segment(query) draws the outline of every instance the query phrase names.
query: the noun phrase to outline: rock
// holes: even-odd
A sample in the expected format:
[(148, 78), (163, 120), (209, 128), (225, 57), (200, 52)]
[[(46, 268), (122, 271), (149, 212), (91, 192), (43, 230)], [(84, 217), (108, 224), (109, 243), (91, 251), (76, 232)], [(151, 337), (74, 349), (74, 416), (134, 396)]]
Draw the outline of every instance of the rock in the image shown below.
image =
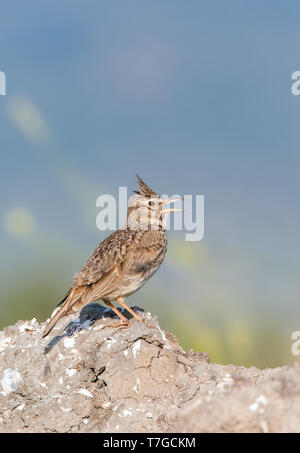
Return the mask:
[(207, 353), (184, 352), (174, 336), (160, 329), (157, 319), (146, 313), (141, 314), (147, 323), (133, 322), (128, 329), (111, 327), (115, 322), (114, 313), (98, 304), (90, 304), (82, 310), (79, 316), (75, 314), (61, 320), (48, 337), (42, 340), (42, 331), (45, 323), (40, 324), (34, 319), (30, 321), (20, 321), (0, 332), (0, 432), (246, 432), (295, 432), (300, 430), (300, 366), (263, 370), (210, 363)]

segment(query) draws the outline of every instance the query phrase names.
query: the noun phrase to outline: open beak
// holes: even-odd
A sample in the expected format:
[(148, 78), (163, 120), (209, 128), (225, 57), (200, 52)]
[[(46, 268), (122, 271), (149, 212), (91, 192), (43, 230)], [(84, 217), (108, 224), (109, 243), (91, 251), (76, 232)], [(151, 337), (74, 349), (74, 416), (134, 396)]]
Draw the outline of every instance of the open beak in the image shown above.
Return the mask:
[[(171, 208), (167, 208), (169, 209), (160, 209), (160, 213), (178, 212), (183, 212), (183, 210), (181, 209)], [(176, 198), (172, 199), (169, 199), (162, 203), (162, 206), (164, 206), (171, 203), (178, 201), (182, 201), (184, 199), (182, 198)]]

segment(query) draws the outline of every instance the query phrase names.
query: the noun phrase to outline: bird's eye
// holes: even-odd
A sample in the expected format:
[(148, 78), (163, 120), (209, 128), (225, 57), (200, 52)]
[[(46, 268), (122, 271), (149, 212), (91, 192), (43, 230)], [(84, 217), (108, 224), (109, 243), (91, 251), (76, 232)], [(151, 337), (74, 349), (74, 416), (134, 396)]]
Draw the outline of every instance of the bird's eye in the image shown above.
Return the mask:
[(155, 201), (151, 201), (151, 200), (148, 202), (148, 206), (152, 206), (151, 207), (155, 206)]

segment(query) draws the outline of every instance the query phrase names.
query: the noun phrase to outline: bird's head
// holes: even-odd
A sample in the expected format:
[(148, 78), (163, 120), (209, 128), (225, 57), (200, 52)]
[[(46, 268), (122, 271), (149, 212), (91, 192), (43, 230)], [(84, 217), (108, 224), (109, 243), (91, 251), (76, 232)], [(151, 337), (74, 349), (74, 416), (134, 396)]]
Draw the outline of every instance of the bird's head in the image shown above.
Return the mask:
[(131, 229), (135, 230), (142, 229), (144, 230), (149, 229), (157, 230), (166, 228), (166, 217), (169, 212), (181, 212), (181, 209), (170, 208), (166, 208), (166, 206), (173, 202), (181, 200), (180, 198), (170, 199), (163, 198), (152, 190), (149, 186), (145, 184), (139, 176), (137, 176), (138, 180), (139, 190), (135, 191), (135, 195), (132, 196), (129, 201), (127, 217), (127, 226)]

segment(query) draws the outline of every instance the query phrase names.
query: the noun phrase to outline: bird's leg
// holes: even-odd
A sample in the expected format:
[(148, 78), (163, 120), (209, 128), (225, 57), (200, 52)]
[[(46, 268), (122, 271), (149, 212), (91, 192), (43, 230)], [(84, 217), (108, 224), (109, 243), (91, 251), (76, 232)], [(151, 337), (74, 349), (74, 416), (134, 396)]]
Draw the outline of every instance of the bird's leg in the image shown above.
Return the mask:
[(129, 322), (127, 318), (110, 302), (104, 300), (104, 302), (108, 307), (112, 309), (121, 320), (123, 322), (113, 324), (112, 327), (128, 327), (130, 323)]
[(118, 303), (126, 309), (137, 321), (141, 322), (141, 321), (145, 323), (148, 327), (152, 328), (156, 328), (155, 327), (149, 324), (140, 316), (136, 313), (124, 302), (124, 298), (122, 297), (120, 297), (116, 299)]

